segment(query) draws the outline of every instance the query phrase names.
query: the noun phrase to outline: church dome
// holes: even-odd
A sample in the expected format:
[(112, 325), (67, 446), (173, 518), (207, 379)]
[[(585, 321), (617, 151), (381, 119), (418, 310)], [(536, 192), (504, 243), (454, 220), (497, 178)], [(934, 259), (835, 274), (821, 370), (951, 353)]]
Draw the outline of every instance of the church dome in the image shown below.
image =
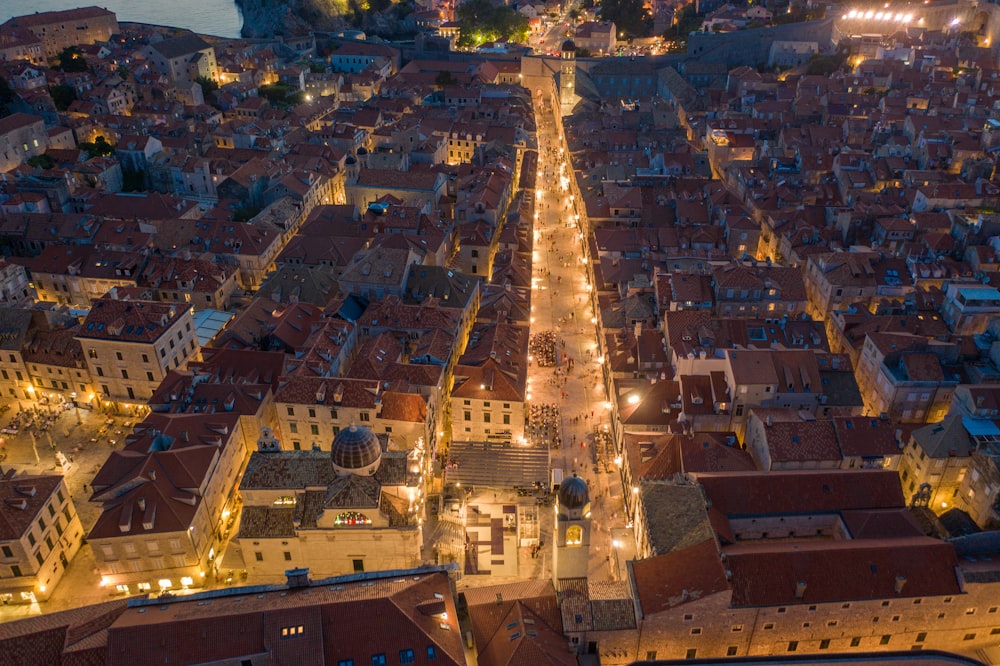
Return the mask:
[(576, 48), (574, 41), (570, 39), (566, 39), (563, 43), (561, 47), (561, 52), (575, 52)]
[(588, 486), (585, 480), (575, 474), (573, 476), (563, 480), (558, 491), (558, 501), (561, 508), (570, 509), (579, 509), (584, 507), (589, 501), (589, 493)]
[(382, 451), (380, 442), (374, 432), (367, 428), (362, 426), (351, 425), (350, 427), (340, 431), (336, 436), (331, 447), (331, 457), (337, 473), (371, 474), (375, 472), (380, 461)]

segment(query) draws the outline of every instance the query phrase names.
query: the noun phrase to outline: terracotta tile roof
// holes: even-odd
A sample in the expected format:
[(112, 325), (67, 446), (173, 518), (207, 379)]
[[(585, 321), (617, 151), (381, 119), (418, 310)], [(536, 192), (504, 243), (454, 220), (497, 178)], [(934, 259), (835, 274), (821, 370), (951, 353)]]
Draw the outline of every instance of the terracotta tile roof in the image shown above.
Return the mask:
[(845, 457), (852, 456), (872, 457), (883, 456), (897, 456), (901, 454), (902, 447), (909, 439), (909, 434), (914, 426), (894, 423), (890, 420), (867, 417), (833, 417), (833, 424), (842, 453)]
[(765, 444), (768, 450), (771, 463), (808, 463), (840, 461), (842, 457), (832, 422), (824, 419), (804, 418), (795, 410), (754, 408), (751, 412), (751, 418), (755, 418), (764, 423)]
[(695, 432), (692, 436), (675, 434), (653, 434), (625, 433), (625, 452), (634, 478), (649, 480), (670, 480), (677, 474), (696, 472), (715, 472), (752, 471), (756, 469), (751, 456), (735, 445), (736, 437), (731, 433)]
[[(743, 543), (723, 548), (727, 556), (726, 565), (732, 572), (733, 606), (742, 607), (916, 597), (941, 596), (962, 593), (955, 571), (957, 560), (953, 545), (931, 538), (919, 536), (895, 539), (830, 540), (797, 542), (794, 550), (786, 543)], [(806, 583), (800, 597), (796, 595), (801, 583)]]
[(78, 334), (79, 338), (151, 343), (157, 340), (170, 328), (185, 317), (190, 317), (191, 306), (178, 304), (149, 301), (121, 301), (105, 297), (94, 303)]
[[(455, 605), (447, 575), (433, 571), (411, 571), (332, 578), (305, 587), (265, 586), (232, 589), (172, 599), (129, 608), (109, 630), (108, 655), (115, 655), (114, 664), (134, 664), (147, 662), (149, 645), (172, 644), (174, 658), (180, 663), (197, 663), (235, 659), (250, 654), (269, 653), (277, 663), (335, 663), (343, 659), (353, 659), (356, 664), (367, 663), (373, 654), (384, 653), (394, 658), (403, 649), (413, 649), (416, 654), (425, 654), (428, 644), (436, 649), (436, 662), (446, 666), (465, 665), (465, 661)], [(303, 626), (303, 635), (283, 640), (280, 635), (282, 628)], [(374, 622), (343, 622), (344, 618), (379, 618)], [(188, 630), (194, 625), (202, 630), (193, 634)], [(448, 619), (442, 620), (441, 611), (446, 612)]]
[(375, 409), (377, 398), (380, 394), (381, 384), (378, 380), (353, 379), (344, 377), (295, 377), (284, 377), (275, 395), (275, 403), (341, 406), (352, 408)]
[(79, 649), (92, 648), (97, 654), (94, 663), (103, 663), (103, 657), (106, 652), (106, 630), (127, 608), (127, 600), (121, 599), (112, 601), (84, 606), (70, 610), (48, 613), (19, 620), (6, 622), (0, 625), (0, 641), (9, 655), (17, 655), (21, 664), (54, 664), (67, 663), (66, 654)]
[(418, 305), (404, 304), (397, 296), (387, 296), (379, 301), (371, 304), (357, 322), (358, 326), (379, 330), (430, 331), (438, 329), (454, 333), (458, 331), (463, 313), (462, 309), (442, 306), (436, 299), (426, 299)]
[(830, 471), (792, 471), (705, 473), (697, 474), (697, 479), (714, 508), (729, 516), (741, 516), (798, 513), (825, 513), (854, 509), (896, 508), (905, 505), (898, 474), (891, 470), (834, 470)]
[(686, 603), (730, 590), (715, 540), (709, 538), (693, 546), (666, 554), (631, 562), (632, 575), (641, 613), (646, 617)]
[(0, 541), (18, 540), (24, 537), (25, 532), (35, 521), (44, 507), (63, 482), (63, 477), (54, 475), (25, 475), (16, 476), (15, 468), (8, 468), (0, 478)]

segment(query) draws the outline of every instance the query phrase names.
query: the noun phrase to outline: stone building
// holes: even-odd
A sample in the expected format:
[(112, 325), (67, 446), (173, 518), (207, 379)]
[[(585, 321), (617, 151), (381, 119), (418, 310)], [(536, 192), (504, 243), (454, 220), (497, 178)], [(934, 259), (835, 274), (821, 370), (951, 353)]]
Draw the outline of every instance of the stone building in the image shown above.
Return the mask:
[(84, 531), (62, 475), (27, 475), (15, 476), (15, 470), (9, 467), (0, 477), (0, 600), (4, 604), (28, 603), (47, 600), (64, 574), (69, 563), (75, 556), (81, 545)]
[(99, 389), (99, 396), (104, 400), (129, 406), (145, 405), (169, 370), (186, 366), (188, 360), (198, 355), (199, 347), (191, 315), (191, 305), (141, 301), (121, 301), (104, 297), (96, 303), (84, 322), (78, 335), (93, 382)]
[(412, 567), (419, 563), (422, 540), (421, 518), (424, 495), (422, 476), (425, 460), (422, 449), (390, 451), (388, 437), (381, 438), (366, 427), (352, 426), (338, 433), (330, 450), (283, 451), (269, 430), (264, 429), (239, 488), (243, 503), (238, 536), (247, 570), (253, 575), (280, 580), (287, 568), (306, 565), (319, 576)]
[(927, 537), (903, 499), (896, 474), (890, 470), (835, 470), (823, 471), (693, 473), (674, 481), (642, 482), (675, 490), (668, 496), (654, 493), (636, 522), (653, 546), (646, 557), (628, 563), (639, 622), (638, 632), (589, 632), (580, 640), (596, 644), (602, 664), (624, 665), (639, 659), (691, 659), (801, 653), (818, 654), (923, 649), (940, 649), (969, 653), (994, 642), (998, 623), (994, 534), (977, 535), (960, 544)]
[(115, 13), (96, 6), (91, 6), (61, 11), (40, 12), (12, 18), (0, 28), (4, 32), (15, 29), (26, 29), (42, 42), (45, 58), (55, 58), (66, 47), (105, 41), (109, 40), (113, 34), (120, 31)]

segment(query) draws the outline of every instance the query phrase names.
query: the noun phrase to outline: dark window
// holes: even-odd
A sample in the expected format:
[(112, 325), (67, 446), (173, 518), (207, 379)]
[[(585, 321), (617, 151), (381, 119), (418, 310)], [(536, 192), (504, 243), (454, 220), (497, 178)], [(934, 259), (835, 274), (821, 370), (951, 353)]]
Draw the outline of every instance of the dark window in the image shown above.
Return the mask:
[(427, 660), (436, 660), (436, 650), (434, 646), (427, 646)]
[(17, 577), (21, 577), (22, 573), (19, 566), (15, 565), (14, 564), (11, 568), (12, 576)]
[(851, 640), (850, 646), (853, 647), (857, 647), (860, 645), (861, 639), (860, 637), (853, 637)]
[(386, 661), (386, 656), (383, 652), (383, 654), (377, 654), (372, 656), (372, 666), (386, 666), (387, 662)]
[(414, 651), (411, 649), (404, 649), (399, 651), (399, 658), (400, 664), (410, 664), (414, 663)]
[(285, 562), (286, 561), (291, 561), (291, 553), (287, 551), (286, 550), (283, 554)]
[(891, 635), (882, 635), (880, 641), (880, 645), (888, 645), (891, 639)]
[(975, 639), (976, 635), (975, 633), (969, 633), (964, 635), (963, 640), (964, 641), (970, 641)]
[(797, 650), (798, 645), (798, 641), (789, 641), (787, 651), (789, 652), (793, 652)]
[(727, 649), (727, 656), (736, 656), (738, 651), (738, 647), (736, 646), (729, 646)]
[(926, 632), (919, 632), (916, 638), (916, 642), (923, 642), (926, 640), (927, 634)]
[(259, 562), (263, 560), (263, 556), (262, 552), (257, 551), (256, 553), (255, 551), (255, 560)]
[(3, 556), (6, 558), (10, 558), (14, 556), (10, 547), (5, 545), (6, 546), (2, 546), (2, 550)]
[(354, 572), (364, 572), (364, 565), (362, 559), (353, 559), (353, 568)]
[(695, 659), (697, 654), (697, 649), (695, 648), (688, 648), (686, 651), (686, 659)]
[(830, 639), (824, 639), (820, 641), (819, 649), (821, 650), (825, 650), (829, 648), (830, 643)]

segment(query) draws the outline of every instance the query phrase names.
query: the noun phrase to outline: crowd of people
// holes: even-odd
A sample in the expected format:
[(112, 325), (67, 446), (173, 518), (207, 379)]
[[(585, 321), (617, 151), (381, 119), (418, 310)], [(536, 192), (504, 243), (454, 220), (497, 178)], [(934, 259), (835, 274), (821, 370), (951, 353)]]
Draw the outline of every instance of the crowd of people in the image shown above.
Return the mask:
[(529, 409), (528, 428), (531, 443), (544, 443), (553, 448), (561, 447), (560, 416), (560, 408), (556, 403), (550, 404), (532, 404)]
[(548, 367), (555, 366), (557, 361), (558, 355), (564, 346), (558, 334), (553, 330), (547, 330), (532, 335), (529, 339), (529, 353), (537, 364), (541, 367)]

